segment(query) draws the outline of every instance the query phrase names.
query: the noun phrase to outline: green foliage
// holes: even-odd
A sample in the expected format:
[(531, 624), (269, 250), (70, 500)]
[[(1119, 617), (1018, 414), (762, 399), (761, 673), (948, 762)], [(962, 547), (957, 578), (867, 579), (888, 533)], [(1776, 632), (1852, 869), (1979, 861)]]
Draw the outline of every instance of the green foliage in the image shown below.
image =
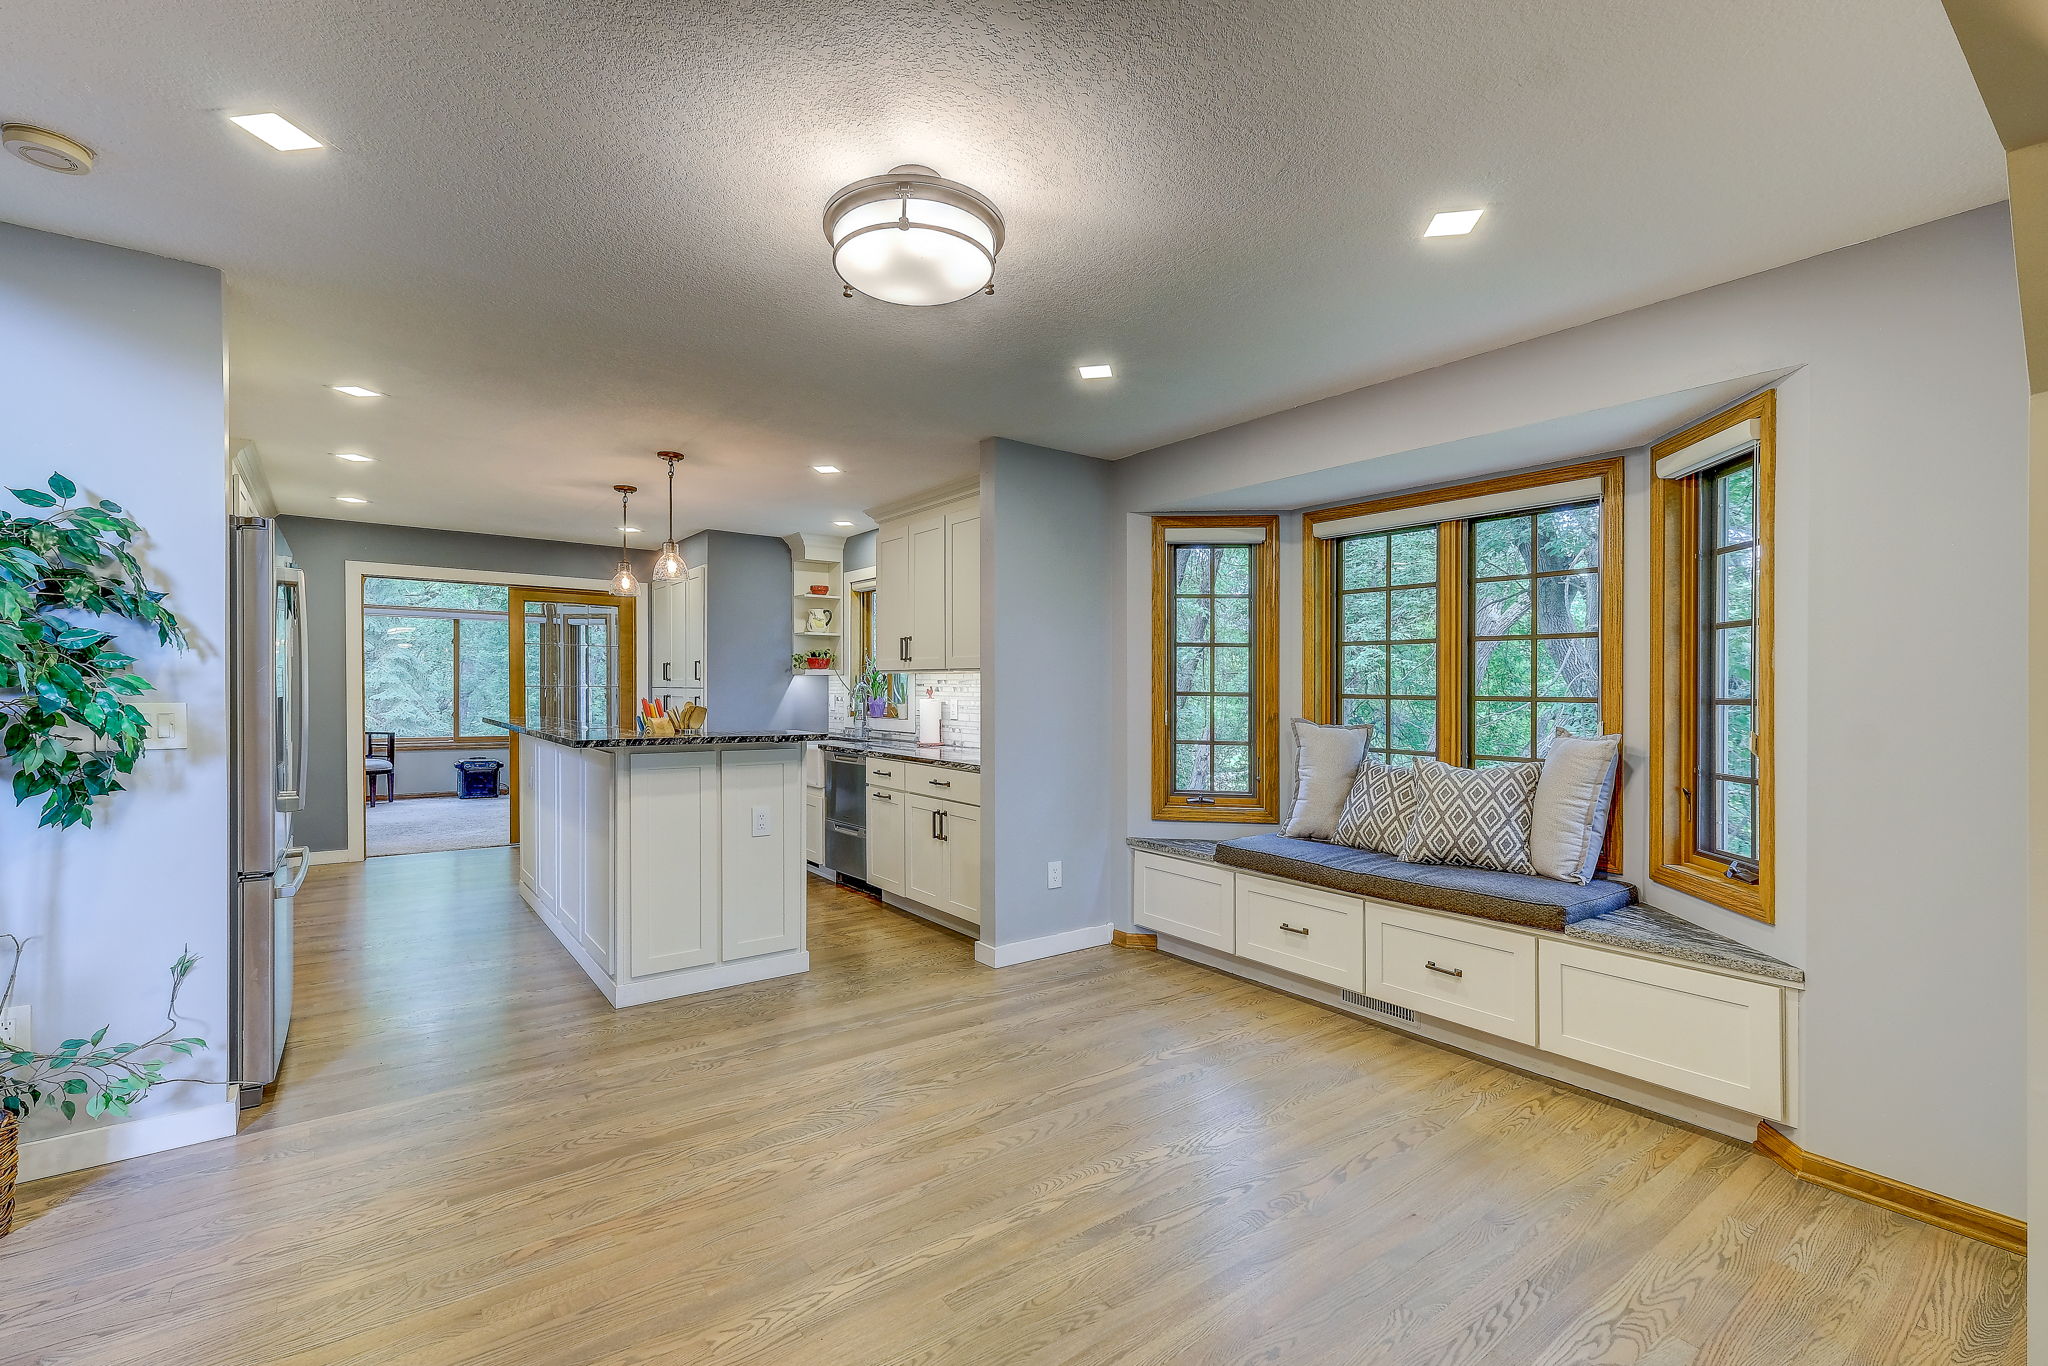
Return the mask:
[[(81, 1107), (90, 1118), (105, 1114), (123, 1117), (155, 1087), (165, 1083), (198, 1079), (164, 1076), (163, 1071), (171, 1056), (188, 1057), (208, 1044), (199, 1037), (177, 1037), (176, 1006), (179, 992), (198, 961), (187, 949), (173, 964), (165, 1028), (143, 1043), (104, 1043), (109, 1026), (102, 1026), (88, 1037), (65, 1039), (55, 1052), (39, 1053), (18, 1045), (18, 1041), (0, 1040), (0, 1108), (19, 1118), (38, 1105), (54, 1101), (67, 1120), (74, 1119)], [(0, 991), (0, 1010), (9, 1002), (23, 949), (22, 941), (12, 934), (0, 935), (13, 951), (5, 989)]]
[[(143, 754), (147, 720), (129, 701), (152, 685), (131, 670), (135, 660), (113, 647), (112, 634), (91, 619), (118, 617), (152, 628), (162, 645), (183, 648), (184, 636), (175, 616), (161, 604), (165, 594), (150, 587), (131, 548), (140, 530), (119, 505), (102, 499), (74, 507), (76, 484), (54, 473), (44, 489), (8, 489), (15, 500), (46, 515), (0, 513), (0, 752), (13, 766), (12, 791), (18, 805), (42, 797), (41, 826), (91, 825), (93, 801), (123, 788), (120, 780)], [(87, 753), (74, 752), (58, 736), (65, 727), (83, 727), (102, 745)]]

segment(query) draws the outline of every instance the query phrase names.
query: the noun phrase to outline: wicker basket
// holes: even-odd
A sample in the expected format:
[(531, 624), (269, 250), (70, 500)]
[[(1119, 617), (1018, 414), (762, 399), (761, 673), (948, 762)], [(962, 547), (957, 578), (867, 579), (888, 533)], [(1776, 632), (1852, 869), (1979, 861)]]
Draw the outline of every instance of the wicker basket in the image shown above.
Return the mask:
[(5, 1237), (11, 1228), (18, 1164), (18, 1120), (10, 1112), (0, 1111), (0, 1237)]

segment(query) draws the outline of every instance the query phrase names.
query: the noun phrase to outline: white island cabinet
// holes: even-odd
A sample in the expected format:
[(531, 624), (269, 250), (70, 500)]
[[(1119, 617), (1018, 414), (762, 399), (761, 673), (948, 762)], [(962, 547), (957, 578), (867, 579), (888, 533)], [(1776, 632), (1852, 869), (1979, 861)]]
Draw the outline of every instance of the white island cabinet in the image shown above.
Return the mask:
[(806, 947), (804, 742), (823, 737), (807, 733), (702, 734), (661, 738), (603, 732), (571, 734), (507, 725), (518, 733), (520, 772), (518, 821), (521, 895), (616, 1008), (807, 971)]

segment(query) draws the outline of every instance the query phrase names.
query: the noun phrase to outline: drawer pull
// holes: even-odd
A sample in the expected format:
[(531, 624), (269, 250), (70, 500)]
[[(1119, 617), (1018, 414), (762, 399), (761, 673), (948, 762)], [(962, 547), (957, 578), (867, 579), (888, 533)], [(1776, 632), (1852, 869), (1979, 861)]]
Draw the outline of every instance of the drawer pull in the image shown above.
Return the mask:
[(1461, 978), (1465, 975), (1463, 969), (1442, 967), (1432, 960), (1424, 962), (1426, 969), (1444, 975), (1456, 978)]
[(883, 777), (892, 776), (892, 771), (876, 768), (872, 772), (877, 776)]
[(1281, 922), (1279, 928), (1281, 931), (1302, 936), (1307, 936), (1310, 932), (1308, 928), (1297, 928), (1285, 922)]
[(870, 797), (875, 800), (882, 801), (893, 802), (893, 796), (887, 793), (879, 792), (871, 792)]
[(952, 784), (950, 780), (945, 780), (929, 779), (928, 784), (933, 786), (950, 788)]

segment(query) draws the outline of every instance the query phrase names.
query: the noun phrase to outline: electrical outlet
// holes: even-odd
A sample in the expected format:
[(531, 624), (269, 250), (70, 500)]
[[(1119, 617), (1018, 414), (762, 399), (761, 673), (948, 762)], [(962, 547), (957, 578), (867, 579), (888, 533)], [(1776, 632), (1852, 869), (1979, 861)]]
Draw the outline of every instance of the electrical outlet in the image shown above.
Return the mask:
[(751, 832), (753, 837), (766, 837), (772, 833), (769, 806), (763, 804), (752, 807), (752, 823)]
[(0, 1011), (0, 1040), (22, 1050), (31, 1048), (31, 1028), (28, 1005), (17, 1003)]
[(1061, 861), (1049, 861), (1047, 865), (1047, 889), (1058, 889), (1063, 887), (1063, 866)]

